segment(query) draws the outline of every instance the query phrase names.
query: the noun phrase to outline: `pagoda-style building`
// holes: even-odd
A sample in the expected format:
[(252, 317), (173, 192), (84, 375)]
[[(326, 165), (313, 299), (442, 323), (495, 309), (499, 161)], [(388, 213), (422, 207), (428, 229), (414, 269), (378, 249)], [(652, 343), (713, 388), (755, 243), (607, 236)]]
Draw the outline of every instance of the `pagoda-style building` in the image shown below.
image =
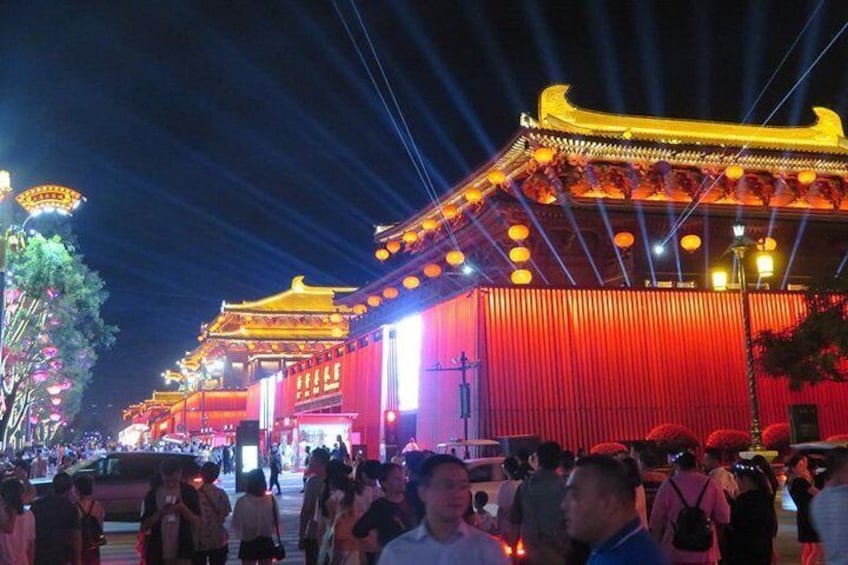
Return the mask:
[[(339, 301), (354, 314), (348, 341), (291, 366), (280, 386), (278, 416), (324, 412), (356, 415), (350, 427), (373, 457), (386, 435), (385, 411), (399, 411), (404, 433), (412, 433), (426, 446), (464, 435), (457, 390), (461, 374), (453, 363), (464, 351), (475, 366), (466, 371), (470, 385), (470, 437), (487, 438), (527, 433), (558, 440), (573, 449), (607, 441), (644, 438), (655, 425), (671, 423), (690, 427), (701, 440), (720, 427), (747, 430), (751, 421), (746, 376), (746, 338), (739, 291), (740, 269), (747, 274), (752, 333), (789, 326), (804, 310), (801, 290), (815, 278), (838, 274), (848, 251), (848, 146), (839, 117), (830, 110), (815, 107), (816, 123), (802, 127), (775, 127), (618, 115), (580, 109), (568, 100), (568, 86), (557, 85), (542, 92), (537, 117), (521, 116), (519, 130), (500, 153), (438, 200), (411, 217), (376, 232), (376, 258), (386, 264), (386, 275)], [(847, 432), (848, 389), (828, 383), (791, 393), (785, 381), (757, 377), (761, 427), (786, 422), (790, 404), (817, 404), (822, 436)], [(743, 223), (751, 252), (739, 263), (728, 251), (734, 224)], [(725, 270), (724, 283), (712, 284), (715, 269)]]

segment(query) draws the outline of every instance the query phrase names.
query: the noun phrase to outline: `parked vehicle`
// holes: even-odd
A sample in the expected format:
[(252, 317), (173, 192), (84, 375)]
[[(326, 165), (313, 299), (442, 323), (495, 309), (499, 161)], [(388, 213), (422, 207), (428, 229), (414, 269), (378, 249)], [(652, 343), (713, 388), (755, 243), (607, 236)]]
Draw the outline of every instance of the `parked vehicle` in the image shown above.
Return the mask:
[[(189, 454), (160, 452), (117, 452), (77, 463), (66, 470), (72, 477), (82, 474), (90, 474), (94, 480), (94, 488), (93, 497), (104, 506), (107, 521), (117, 521), (130, 522), (139, 520), (141, 503), (150, 486), (151, 479), (158, 471), (163, 461), (174, 458), (180, 461), (185, 469), (192, 463), (196, 463), (196, 458)], [(49, 494), (51, 487), (51, 479), (36, 479), (32, 481), (39, 496)], [(191, 478), (196, 487), (200, 485), (200, 477), (196, 475)]]

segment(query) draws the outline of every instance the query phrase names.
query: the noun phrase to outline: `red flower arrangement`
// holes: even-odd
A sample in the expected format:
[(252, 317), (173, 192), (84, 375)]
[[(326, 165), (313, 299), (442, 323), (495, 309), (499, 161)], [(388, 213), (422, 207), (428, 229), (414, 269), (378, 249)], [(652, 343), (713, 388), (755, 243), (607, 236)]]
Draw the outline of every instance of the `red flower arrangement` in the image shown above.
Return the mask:
[(700, 444), (694, 432), (690, 429), (684, 426), (676, 424), (667, 423), (656, 426), (652, 429), (646, 437), (647, 440), (656, 442), (659, 448), (671, 451), (679, 451), (697, 448)]
[(848, 434), (836, 434), (838, 435), (834, 435), (827, 438), (826, 441), (833, 442), (848, 442)]
[(766, 448), (783, 452), (788, 450), (790, 443), (790, 429), (788, 423), (777, 423), (769, 426), (764, 429), (762, 435), (763, 444)]
[(706, 447), (717, 449), (728, 452), (738, 452), (747, 449), (751, 444), (751, 438), (749, 433), (740, 430), (726, 429), (719, 429), (712, 432), (708, 437), (705, 443)]
[(590, 449), (590, 454), (595, 455), (608, 455), (612, 456), (622, 452), (628, 452), (628, 448), (623, 444), (616, 442), (604, 442), (597, 444)]

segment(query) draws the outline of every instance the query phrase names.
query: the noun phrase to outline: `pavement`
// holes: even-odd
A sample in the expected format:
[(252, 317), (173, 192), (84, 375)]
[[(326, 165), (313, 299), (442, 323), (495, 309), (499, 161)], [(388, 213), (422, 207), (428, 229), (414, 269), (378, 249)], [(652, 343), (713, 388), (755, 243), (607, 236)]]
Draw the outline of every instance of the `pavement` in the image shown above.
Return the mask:
[[(287, 551), (287, 557), (283, 563), (294, 565), (304, 565), (303, 553), (297, 549), (297, 538), (299, 514), (302, 498), (300, 491), (302, 487), (302, 479), (300, 473), (284, 473), (281, 477), (282, 494), (276, 497), (282, 515), (280, 525), (283, 543)], [(136, 548), (138, 523), (125, 523), (107, 522), (105, 529), (108, 542), (101, 550), (101, 559), (103, 564), (126, 565), (134, 565), (138, 563)], [(800, 546), (796, 539), (795, 514), (781, 509), (778, 513), (779, 523), (779, 531), (776, 542), (777, 564), (795, 564), (800, 562)], [(229, 475), (222, 478), (222, 486), (228, 494), (233, 508), (239, 495), (235, 494), (234, 475)], [(231, 540), (228, 564), (239, 564), (238, 553), (238, 540)], [(229, 529), (230, 517), (225, 523)]]

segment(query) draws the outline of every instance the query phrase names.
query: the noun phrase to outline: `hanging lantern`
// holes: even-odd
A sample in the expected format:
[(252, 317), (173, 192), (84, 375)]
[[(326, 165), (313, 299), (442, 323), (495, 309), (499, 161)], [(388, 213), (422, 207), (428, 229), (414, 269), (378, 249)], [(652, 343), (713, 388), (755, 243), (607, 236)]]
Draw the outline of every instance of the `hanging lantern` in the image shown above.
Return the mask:
[(397, 253), (401, 248), (401, 243), (396, 240), (391, 240), (386, 243), (386, 249), (392, 254)]
[(341, 328), (337, 327), (333, 327), (332, 329), (331, 327), (331, 337), (337, 338), (341, 338), (344, 334), (344, 330)]
[(52, 396), (57, 395), (63, 390), (61, 385), (57, 384), (49, 385), (46, 389), (48, 393)]
[(330, 315), (329, 319), (331, 323), (336, 324), (340, 323), (343, 321), (343, 317), (340, 313), (336, 312)]
[(756, 258), (756, 264), (759, 276), (762, 278), (766, 278), (771, 277), (774, 273), (774, 261), (772, 255), (767, 252), (760, 252)]
[(49, 420), (53, 422), (59, 422), (57, 421), (61, 420), (61, 415), (55, 412), (51, 414), (50, 413)]
[(413, 231), (408, 231), (403, 234), (402, 239), (406, 244), (413, 244), (417, 242), (419, 238), (417, 232)]
[(613, 241), (615, 246), (623, 250), (627, 250), (631, 248), (635, 242), (635, 237), (632, 233), (628, 232), (619, 232), (614, 235)]
[(50, 358), (54, 357), (58, 355), (58, 349), (52, 346), (48, 346), (41, 349), (42, 352), (46, 358)]
[(357, 304), (352, 307), (352, 311), (357, 315), (362, 315), (366, 313), (367, 311), (367, 306), (364, 304)]
[(411, 275), (404, 278), (402, 282), (403, 287), (408, 290), (412, 290), (420, 286), (420, 279), (416, 276)]
[(530, 232), (528, 226), (521, 224), (513, 224), (508, 230), (508, 236), (512, 241), (519, 242), (526, 240), (529, 236)]
[(381, 297), (376, 295), (370, 295), (366, 300), (367, 305), (373, 308), (375, 308), (381, 305), (382, 301)]
[(548, 164), (552, 161), (555, 154), (554, 148), (546, 147), (539, 147), (534, 151), (533, 156), (534, 160), (538, 163), (542, 165)]
[(734, 181), (738, 181), (743, 177), (745, 172), (742, 166), (735, 164), (728, 166), (725, 170), (725, 175), (729, 180)]
[(64, 380), (60, 385), (62, 390), (68, 390), (72, 387), (72, 383), (68, 380)]
[(770, 252), (775, 250), (777, 246), (777, 243), (775, 239), (771, 237), (767, 237), (761, 238), (757, 241), (757, 250), (762, 251)]
[(513, 284), (520, 285), (524, 285), (529, 284), (532, 280), (532, 274), (529, 270), (525, 269), (517, 269), (512, 272), (510, 277)]
[(375, 251), (375, 256), (380, 262), (387, 260), (390, 256), (390, 254), (388, 250), (384, 248), (380, 248)]
[(386, 287), (383, 291), (383, 297), (390, 300), (398, 297), (399, 293), (398, 289), (394, 287)]
[(444, 217), (448, 220), (452, 220), (458, 216), (459, 212), (458, 207), (454, 204), (447, 204), (442, 207), (442, 213)]
[(803, 170), (798, 173), (798, 182), (803, 185), (807, 186), (815, 182), (817, 176), (815, 170)]
[(433, 231), (438, 228), (439, 224), (437, 220), (433, 218), (427, 218), (422, 221), (422, 228), (426, 231)]
[(452, 250), (447, 253), (445, 259), (448, 264), (452, 266), (458, 266), (465, 262), (465, 257), (464, 255), (460, 250)]
[(477, 188), (473, 187), (465, 190), (464, 196), (467, 201), (472, 204), (477, 204), (483, 200), (483, 194), (481, 190)]
[(438, 264), (432, 263), (424, 266), (423, 271), (424, 275), (430, 278), (435, 278), (440, 276), (442, 272), (442, 268)]
[(680, 239), (680, 244), (681, 248), (690, 253), (693, 253), (698, 250), (701, 246), (702, 242), (701, 238), (697, 235), (693, 234), (687, 234)]
[(717, 291), (726, 291), (728, 284), (728, 272), (721, 270), (716, 270), (712, 272), (712, 279), (713, 289)]
[(32, 373), (31, 377), (34, 383), (42, 383), (47, 381), (49, 377), (49, 373), (43, 370), (39, 370)]
[(57, 406), (61, 404), (62, 403), (62, 399), (58, 397), (52, 397), (51, 400), (52, 405)]
[(499, 170), (493, 170), (488, 173), (487, 178), (490, 184), (495, 185), (500, 185), (504, 184), (506, 180), (506, 176), (503, 171)]
[(512, 248), (509, 252), (509, 256), (510, 260), (514, 263), (522, 263), (526, 262), (530, 259), (531, 255), (530, 251), (527, 247), (519, 246)]

